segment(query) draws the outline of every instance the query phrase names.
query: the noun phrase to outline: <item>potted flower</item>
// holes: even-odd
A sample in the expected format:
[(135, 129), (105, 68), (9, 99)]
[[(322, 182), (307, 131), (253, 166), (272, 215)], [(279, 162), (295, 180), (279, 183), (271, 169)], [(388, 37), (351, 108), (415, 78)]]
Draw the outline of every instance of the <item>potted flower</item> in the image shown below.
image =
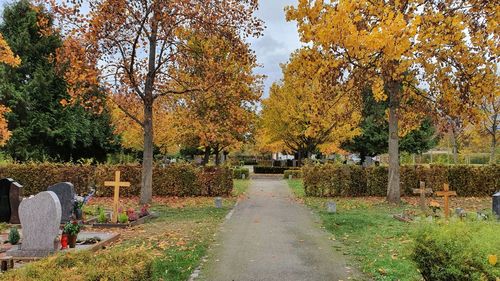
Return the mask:
[(95, 190), (92, 190), (88, 195), (84, 196), (75, 196), (74, 202), (73, 205), (73, 212), (76, 220), (82, 220), (83, 218), (83, 207), (91, 198), (95, 193)]
[[(64, 236), (65, 233), (67, 236), (67, 240), (70, 248), (75, 248), (78, 234), (80, 232), (81, 228), (80, 223), (79, 225), (77, 221), (71, 221), (67, 223), (66, 223), (63, 229), (63, 235)], [(61, 239), (63, 240), (65, 238), (64, 237)]]

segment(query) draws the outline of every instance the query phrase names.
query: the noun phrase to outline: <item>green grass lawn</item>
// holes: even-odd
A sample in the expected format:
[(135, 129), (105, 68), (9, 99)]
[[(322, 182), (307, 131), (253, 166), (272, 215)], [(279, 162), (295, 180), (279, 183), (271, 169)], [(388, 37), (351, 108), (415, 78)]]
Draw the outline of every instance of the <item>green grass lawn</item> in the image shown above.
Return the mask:
[[(236, 195), (242, 194), (248, 186), (249, 181), (236, 181), (235, 182), (235, 196), (223, 199), (223, 209), (214, 208), (214, 199), (206, 197), (194, 198), (156, 198), (152, 208), (160, 216), (145, 224), (126, 230), (121, 230), (120, 241), (106, 249), (93, 253), (85, 252), (66, 254), (61, 254), (35, 262), (0, 276), (1, 280), (129, 280), (187, 280), (191, 273), (199, 264), (212, 240), (214, 235), (225, 216), (233, 206), (236, 201)], [(107, 198), (93, 203), (89, 210), (96, 206), (109, 203)]]
[[(317, 212), (321, 218), (325, 229), (334, 235), (332, 239), (340, 241), (342, 246), (339, 250), (350, 257), (353, 262), (370, 278), (377, 280), (423, 280), (410, 256), (413, 248), (413, 233), (419, 227), (419, 223), (405, 223), (394, 219), (391, 215), (409, 211), (417, 211), (416, 207), (406, 203), (398, 206), (388, 204), (381, 198), (333, 198), (335, 199), (305, 197), (302, 180), (289, 180), (288, 182), (296, 197)], [(325, 204), (329, 200), (334, 200), (337, 204), (337, 214), (331, 214), (326, 212)], [(500, 231), (500, 225), (494, 221), (491, 225)]]

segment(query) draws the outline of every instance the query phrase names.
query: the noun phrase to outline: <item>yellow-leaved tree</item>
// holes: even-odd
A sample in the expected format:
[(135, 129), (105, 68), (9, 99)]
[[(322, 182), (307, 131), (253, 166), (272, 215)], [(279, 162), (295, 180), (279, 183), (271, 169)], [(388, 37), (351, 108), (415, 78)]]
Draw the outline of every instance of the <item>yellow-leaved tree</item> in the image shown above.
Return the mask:
[(184, 81), (188, 81), (191, 86), (204, 89), (177, 97), (175, 105), (174, 120), (179, 143), (191, 145), (201, 148), (205, 151), (203, 163), (207, 163), (211, 154), (215, 154), (215, 163), (220, 165), (220, 153), (241, 145), (252, 133), (256, 117), (256, 105), (262, 95), (262, 77), (254, 74), (253, 70), (257, 67), (256, 58), (249, 45), (236, 36), (236, 30), (229, 31), (224, 37), (211, 34), (192, 32), (186, 35), (189, 43), (185, 46), (191, 51), (190, 55), (179, 58), (179, 67), (175, 76), (180, 77)]
[(359, 101), (353, 96), (348, 94), (348, 90), (337, 83), (343, 73), (336, 71), (338, 67), (337, 63), (325, 59), (323, 54), (318, 49), (302, 48), (294, 53), (288, 63), (282, 66), (283, 72), (283, 80), (273, 84), (270, 90), (270, 97), (263, 101), (258, 137), (258, 144), (261, 150), (274, 152), (281, 151), (298, 154), (299, 161), (318, 150), (324, 153), (338, 152), (341, 143), (359, 134), (358, 123), (360, 119), (360, 114), (356, 105)]
[[(454, 112), (471, 110), (487, 94), (478, 82), (486, 76), (496, 75), (480, 70), (494, 68), (492, 58), (496, 57), (498, 42), (497, 5), (492, 1), (457, 0), (441, 1), (411, 0), (404, 1), (320, 0), (299, 0), (298, 6), (287, 8), (287, 19), (297, 21), (301, 40), (318, 48), (331, 55), (331, 60), (341, 61), (342, 71), (347, 84), (364, 85), (367, 81), (371, 82), (374, 97), (378, 100), (389, 100), (389, 168), (387, 200), (394, 203), (400, 203), (399, 141), (401, 119), (409, 120), (405, 127), (410, 128), (418, 123), (419, 111), (423, 102), (428, 101), (433, 103), (437, 113), (444, 109)], [(360, 87), (351, 94), (359, 94)], [(478, 48), (485, 43), (488, 48)], [(465, 93), (460, 91), (467, 89)]]

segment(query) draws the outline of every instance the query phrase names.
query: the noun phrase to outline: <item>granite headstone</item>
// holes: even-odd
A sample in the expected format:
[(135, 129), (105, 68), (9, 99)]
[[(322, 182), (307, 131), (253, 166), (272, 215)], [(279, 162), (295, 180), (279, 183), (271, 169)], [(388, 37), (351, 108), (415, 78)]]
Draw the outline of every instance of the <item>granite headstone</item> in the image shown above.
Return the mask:
[(63, 224), (70, 221), (73, 212), (74, 204), (76, 193), (75, 193), (73, 184), (69, 182), (62, 182), (49, 187), (48, 190), (54, 192), (58, 196), (61, 206), (62, 214), (60, 223)]
[(494, 214), (496, 215), (497, 219), (500, 219), (500, 192), (496, 192), (492, 197), (492, 209)]
[(0, 222), (7, 222), (13, 224), (20, 224), (18, 212), (19, 205), (22, 199), (21, 197), (22, 191), (22, 186), (10, 178), (5, 178), (0, 180)]
[(61, 205), (57, 195), (51, 191), (46, 191), (40, 193), (33, 197), (24, 199), (19, 206), (19, 213), (22, 229), (22, 243), (20, 249), (14, 248), (7, 252), (8, 255), (18, 257), (43, 257), (55, 252), (57, 249), (55, 241), (59, 234), (61, 215)]

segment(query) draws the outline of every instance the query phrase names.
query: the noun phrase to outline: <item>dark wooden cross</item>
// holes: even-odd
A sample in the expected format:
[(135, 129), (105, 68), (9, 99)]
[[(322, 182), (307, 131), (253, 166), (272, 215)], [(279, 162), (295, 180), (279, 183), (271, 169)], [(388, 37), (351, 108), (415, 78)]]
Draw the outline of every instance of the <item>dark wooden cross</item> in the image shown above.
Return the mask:
[(420, 205), (422, 212), (426, 213), (427, 212), (426, 199), (425, 195), (428, 194), (432, 194), (433, 192), (434, 191), (430, 188), (425, 188), (425, 182), (421, 181), (420, 184), (420, 188), (418, 189), (413, 189), (413, 194), (420, 194)]
[(449, 186), (448, 184), (444, 184), (443, 187), (443, 191), (437, 191), (436, 194), (437, 196), (444, 197), (444, 208), (445, 218), (448, 219), (449, 215), (449, 197), (451, 196), (455, 196), (457, 195), (455, 191), (451, 191), (449, 190)]

